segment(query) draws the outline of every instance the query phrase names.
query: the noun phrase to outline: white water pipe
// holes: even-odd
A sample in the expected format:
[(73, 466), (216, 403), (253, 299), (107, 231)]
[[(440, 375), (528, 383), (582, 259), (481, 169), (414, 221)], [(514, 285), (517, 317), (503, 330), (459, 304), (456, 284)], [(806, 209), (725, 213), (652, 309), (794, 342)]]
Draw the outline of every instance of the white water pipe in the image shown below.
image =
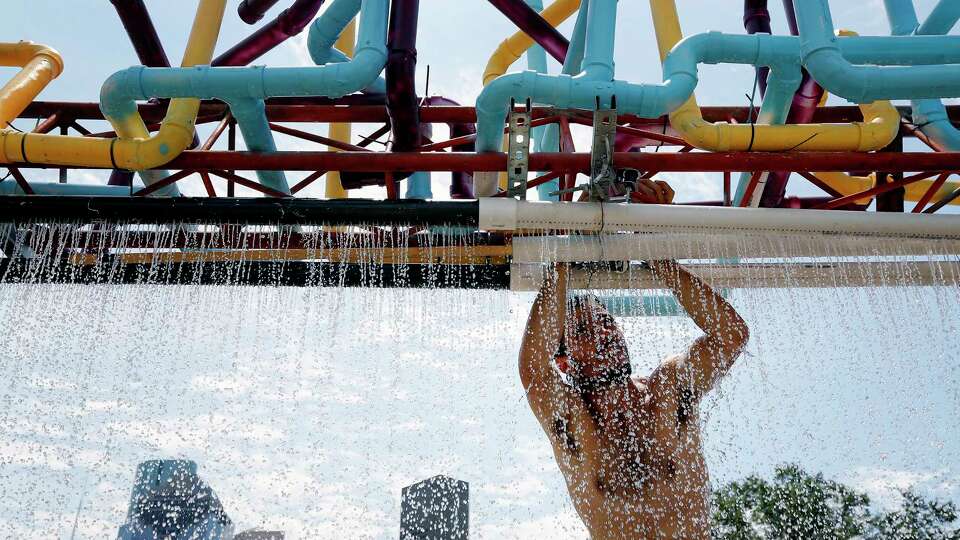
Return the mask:
[(519, 263), (582, 262), (603, 262), (672, 259), (735, 259), (742, 258), (787, 259), (825, 257), (929, 256), (960, 254), (960, 239), (939, 240), (878, 236), (859, 236), (813, 233), (751, 234), (744, 230), (741, 234), (672, 232), (592, 235), (513, 237), (513, 261)]
[[(908, 271), (896, 270), (893, 263), (885, 262), (792, 263), (770, 264), (755, 263), (723, 264), (684, 264), (685, 268), (714, 287), (726, 289), (871, 287), (906, 286), (936, 286), (951, 282), (950, 276), (960, 276), (960, 263), (955, 261), (915, 262), (900, 263), (910, 266)], [(593, 271), (574, 267), (570, 271), (568, 286), (574, 290), (662, 290), (668, 288), (648, 270), (633, 265), (627, 271)], [(515, 263), (511, 265), (510, 286), (512, 291), (538, 291), (542, 283), (544, 268), (543, 264)]]
[(479, 203), (479, 228), (488, 231), (519, 231), (523, 230), (605, 232), (642, 232), (661, 233), (690, 231), (737, 235), (751, 233), (813, 233), (867, 236), (924, 238), (960, 240), (960, 215), (940, 215), (829, 210), (747, 208), (609, 203), (522, 201), (506, 198), (480, 198)]

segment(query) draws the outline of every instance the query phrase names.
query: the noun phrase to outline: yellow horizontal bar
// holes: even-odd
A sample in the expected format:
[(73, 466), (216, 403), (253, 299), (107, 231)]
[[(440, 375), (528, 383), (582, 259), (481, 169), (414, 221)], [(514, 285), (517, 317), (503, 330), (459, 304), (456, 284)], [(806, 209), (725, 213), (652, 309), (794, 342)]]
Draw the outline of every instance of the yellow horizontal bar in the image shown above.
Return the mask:
[[(494, 264), (507, 264), (512, 254), (512, 245), (498, 246), (464, 246), (421, 248), (399, 248), (369, 249), (364, 248), (322, 249), (270, 249), (211, 251), (123, 253), (117, 257), (122, 264), (162, 264), (185, 263), (325, 260), (336, 263), (426, 264), (465, 265)], [(69, 258), (72, 265), (95, 265), (101, 257), (95, 254), (75, 254)]]

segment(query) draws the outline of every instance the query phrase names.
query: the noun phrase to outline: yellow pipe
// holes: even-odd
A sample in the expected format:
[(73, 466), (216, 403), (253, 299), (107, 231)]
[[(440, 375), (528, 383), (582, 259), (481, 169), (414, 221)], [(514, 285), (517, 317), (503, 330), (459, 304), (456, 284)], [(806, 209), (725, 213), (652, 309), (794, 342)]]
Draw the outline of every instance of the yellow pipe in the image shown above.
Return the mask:
[(47, 85), (63, 72), (63, 60), (54, 49), (27, 41), (16, 43), (0, 43), (0, 65), (23, 68), (0, 89), (0, 125), (4, 128), (10, 125)]
[[(832, 171), (830, 172), (817, 172), (811, 173), (844, 196), (850, 195), (871, 189), (876, 186), (876, 173), (865, 176), (855, 176), (844, 172)], [(904, 197), (905, 201), (918, 201), (927, 192), (935, 180), (921, 180), (906, 185)], [(960, 187), (960, 182), (945, 182), (934, 195), (932, 200), (938, 200)], [(866, 204), (870, 203), (870, 198), (859, 199), (856, 204)], [(949, 203), (960, 206), (960, 198)]]
[[(150, 169), (164, 165), (182, 152), (193, 140), (194, 126), (200, 103), (198, 99), (172, 99), (160, 130), (152, 137), (139, 114), (135, 113), (128, 117), (114, 120), (114, 127), (119, 137), (114, 139), (91, 138), (9, 132), (0, 132), (0, 159), (6, 163), (23, 162), (137, 170)], [(200, 0), (182, 63), (183, 67), (210, 64), (219, 34), (227, 0)]]
[[(888, 102), (878, 102), (860, 105), (865, 121), (846, 124), (765, 125), (715, 123), (705, 122), (695, 98), (691, 96), (689, 100), (669, 115), (672, 127), (692, 146), (709, 151), (787, 151), (792, 150), (815, 151), (872, 151), (885, 147), (895, 138), (899, 128), (900, 117), (896, 109)], [(661, 61), (683, 37), (674, 0), (650, 0), (651, 9)]]
[[(370, 263), (374, 259), (381, 264), (434, 264), (457, 265), (508, 264), (512, 253), (512, 245), (496, 246), (457, 246), (422, 248), (386, 248), (374, 255), (366, 248), (320, 249), (268, 249), (212, 251), (123, 253), (117, 257), (122, 264), (159, 264), (246, 261), (293, 261), (322, 259), (336, 263)], [(70, 263), (76, 265), (93, 265), (103, 261), (98, 254), (75, 254), (70, 257)]]
[[(356, 34), (356, 18), (346, 26), (335, 43), (335, 47), (349, 57), (353, 56), (355, 48)], [(325, 197), (329, 199), (343, 199), (348, 198), (348, 194), (342, 185), (339, 171), (331, 171), (326, 174), (325, 191)], [(350, 123), (332, 123), (329, 127), (329, 138), (341, 142), (350, 142), (352, 135), (352, 127)], [(327, 148), (331, 151), (339, 151), (339, 149), (332, 147)]]
[[(528, 49), (534, 45), (534, 40), (523, 31), (519, 31), (501, 43), (490, 57), (487, 65), (483, 74), (483, 85), (485, 86), (498, 77), (506, 73), (507, 69), (523, 55)], [(562, 23), (579, 10), (581, 0), (557, 0), (543, 10), (540, 14), (548, 23), (555, 27)]]

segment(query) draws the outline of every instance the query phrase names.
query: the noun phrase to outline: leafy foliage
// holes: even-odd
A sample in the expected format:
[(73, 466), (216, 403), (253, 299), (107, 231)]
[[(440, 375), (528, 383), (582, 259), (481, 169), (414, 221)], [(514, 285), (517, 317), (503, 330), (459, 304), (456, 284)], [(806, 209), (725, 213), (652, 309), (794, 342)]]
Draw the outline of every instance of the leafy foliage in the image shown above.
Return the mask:
[(772, 480), (751, 476), (741, 481), (731, 482), (713, 493), (713, 513), (712, 538), (719, 540), (763, 540), (809, 538), (836, 540), (864, 538), (870, 540), (960, 540), (960, 531), (957, 527), (958, 513), (954, 503), (928, 500), (909, 490), (903, 492), (903, 502), (900, 508), (892, 511), (875, 513), (871, 508), (868, 496), (840, 483), (824, 478), (822, 474), (809, 474), (796, 465), (786, 465), (777, 469)]

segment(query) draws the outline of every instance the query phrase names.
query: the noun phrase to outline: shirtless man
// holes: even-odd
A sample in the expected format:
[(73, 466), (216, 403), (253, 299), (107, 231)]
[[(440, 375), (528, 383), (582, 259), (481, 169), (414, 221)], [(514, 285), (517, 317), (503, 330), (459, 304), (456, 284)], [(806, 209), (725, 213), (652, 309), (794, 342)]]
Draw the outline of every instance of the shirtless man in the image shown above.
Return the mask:
[[(656, 538), (709, 539), (709, 486), (699, 433), (698, 402), (730, 368), (749, 338), (747, 326), (725, 299), (673, 261), (652, 261), (649, 265), (656, 278), (672, 290), (676, 298), (704, 333), (684, 352), (665, 359), (648, 377), (632, 376), (625, 340), (614, 319), (594, 297), (578, 297), (567, 303), (567, 267), (563, 264), (550, 271), (532, 308), (523, 339), (519, 364), (520, 376), (530, 406), (549, 439), (574, 506), (595, 540)], [(555, 351), (562, 350), (561, 340), (567, 351), (555, 359)]]

